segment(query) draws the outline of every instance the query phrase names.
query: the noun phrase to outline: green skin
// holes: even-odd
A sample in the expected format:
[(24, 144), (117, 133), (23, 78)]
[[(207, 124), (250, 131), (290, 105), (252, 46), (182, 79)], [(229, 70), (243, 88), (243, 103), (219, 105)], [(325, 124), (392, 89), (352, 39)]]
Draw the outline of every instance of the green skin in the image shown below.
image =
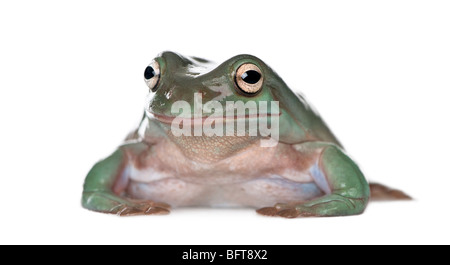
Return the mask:
[[(307, 161), (309, 169), (317, 164), (317, 172), (312, 175), (312, 181), (321, 191), (320, 196), (314, 196), (304, 200), (282, 200), (270, 205), (259, 207), (258, 203), (246, 203), (247, 195), (234, 194), (241, 198), (240, 203), (232, 206), (252, 206), (260, 208), (256, 211), (262, 215), (288, 217), (286, 218), (317, 216), (341, 216), (361, 214), (366, 208), (370, 194), (369, 184), (356, 164), (344, 151), (340, 144), (317, 113), (313, 111), (304, 98), (294, 93), (272, 69), (256, 57), (248, 55), (239, 55), (228, 60), (218, 66), (212, 67), (204, 73), (201, 70), (204, 65), (210, 65), (206, 60), (186, 57), (170, 52), (164, 52), (154, 59), (160, 66), (160, 75), (155, 93), (149, 103), (141, 124), (113, 154), (93, 167), (87, 176), (85, 181), (82, 202), (83, 207), (94, 211), (117, 214), (123, 216), (134, 215), (169, 214), (171, 201), (164, 201), (165, 195), (160, 199), (150, 196), (137, 196), (130, 191), (129, 168), (137, 163), (145, 164), (144, 169), (153, 166), (151, 161), (165, 150), (178, 150), (173, 152), (184, 169), (200, 163), (206, 167), (229, 163), (236, 157), (252, 150), (258, 150), (253, 143), (255, 139), (246, 142), (238, 141), (229, 145), (210, 143), (209, 149), (214, 149), (214, 160), (208, 160), (189, 152), (185, 141), (179, 141), (167, 135), (169, 126), (153, 116), (176, 117), (171, 111), (172, 102), (183, 100), (194, 106), (194, 93), (202, 93), (204, 103), (210, 100), (218, 100), (224, 107), (226, 101), (278, 101), (281, 113), (279, 117), (280, 131), (279, 143), (274, 152), (278, 152), (277, 157), (283, 154), (296, 157), (297, 161)], [(260, 69), (264, 81), (260, 92), (254, 95), (243, 94), (236, 84), (236, 70), (244, 63), (254, 64)], [(195, 197), (195, 192), (192, 188), (192, 204), (177, 203), (176, 198), (170, 198), (176, 206), (211, 205)], [(171, 166), (158, 161), (154, 163), (159, 163), (158, 169), (171, 170)], [(204, 179), (214, 177), (200, 171), (197, 177)], [(266, 195), (262, 192), (251, 199), (262, 198)], [(273, 169), (261, 169), (261, 175)], [(219, 97), (223, 91), (227, 91), (224, 97)], [(175, 179), (184, 179), (181, 174)], [(286, 168), (293, 167), (289, 162)], [(193, 177), (195, 172), (189, 171)], [(183, 180), (186, 184), (191, 180)]]

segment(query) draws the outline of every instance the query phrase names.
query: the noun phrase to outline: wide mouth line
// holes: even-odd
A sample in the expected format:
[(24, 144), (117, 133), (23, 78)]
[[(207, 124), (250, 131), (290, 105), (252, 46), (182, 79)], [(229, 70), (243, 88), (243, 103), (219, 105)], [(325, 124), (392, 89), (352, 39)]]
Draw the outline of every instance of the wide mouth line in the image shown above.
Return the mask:
[(150, 112), (147, 112), (150, 114), (156, 119), (161, 122), (167, 124), (172, 124), (175, 119), (178, 118), (182, 121), (190, 121), (192, 125), (193, 124), (203, 123), (209, 118), (218, 121), (222, 120), (222, 122), (229, 122), (241, 120), (253, 119), (257, 118), (274, 117), (279, 117), (281, 114), (281, 112), (277, 114), (267, 113), (252, 114), (248, 114), (241, 116), (236, 116), (236, 115), (229, 117), (225, 115), (226, 116), (215, 116), (213, 115), (209, 116), (185, 118), (176, 116), (170, 116), (162, 114), (158, 114)]

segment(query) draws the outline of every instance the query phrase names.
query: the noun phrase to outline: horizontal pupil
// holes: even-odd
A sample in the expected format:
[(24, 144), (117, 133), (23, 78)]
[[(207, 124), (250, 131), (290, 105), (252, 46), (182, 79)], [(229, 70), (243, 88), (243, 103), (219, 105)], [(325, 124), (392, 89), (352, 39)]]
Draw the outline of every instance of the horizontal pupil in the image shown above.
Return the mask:
[(156, 74), (154, 70), (151, 66), (148, 66), (145, 70), (144, 75), (145, 79), (149, 79), (153, 78)]
[(255, 84), (260, 80), (261, 76), (261, 74), (256, 71), (252, 70), (246, 71), (248, 72), (243, 73), (241, 77), (244, 82), (251, 84)]

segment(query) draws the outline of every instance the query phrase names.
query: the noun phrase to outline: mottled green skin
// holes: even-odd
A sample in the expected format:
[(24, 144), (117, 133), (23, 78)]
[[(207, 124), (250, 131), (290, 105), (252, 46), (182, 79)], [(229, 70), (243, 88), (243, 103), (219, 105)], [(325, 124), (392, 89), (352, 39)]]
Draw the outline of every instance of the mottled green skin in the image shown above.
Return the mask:
[[(257, 58), (249, 55), (240, 55), (232, 58), (204, 73), (198, 71), (206, 61), (200, 59), (184, 57), (171, 52), (165, 52), (155, 59), (161, 66), (161, 77), (158, 84), (158, 89), (149, 103), (147, 111), (152, 113), (170, 116), (170, 105), (177, 100), (183, 100), (193, 104), (193, 93), (198, 92), (203, 93), (203, 102), (215, 99), (221, 94), (217, 91), (219, 87), (226, 88), (233, 93), (218, 101), (224, 104), (228, 101), (247, 101), (251, 100), (260, 101), (279, 101), (281, 113), (280, 120), (280, 144), (291, 145), (300, 152), (320, 152), (317, 163), (326, 179), (329, 190), (325, 195), (308, 201), (283, 203), (259, 209), (259, 213), (265, 215), (288, 217), (327, 216), (336, 216), (353, 215), (362, 213), (367, 205), (370, 193), (369, 186), (362, 173), (354, 161), (345, 154), (341, 145), (328, 128), (318, 114), (313, 111), (304, 98), (292, 92), (279, 76), (263, 62)], [(115, 183), (129, 161), (129, 157), (125, 154), (130, 151), (138, 153), (147, 147), (142, 144), (142, 139), (132, 135), (128, 141), (109, 157), (97, 163), (88, 174), (85, 182), (82, 203), (85, 208), (96, 211), (124, 215), (168, 213), (169, 206), (164, 204), (146, 201), (137, 201), (112, 191)], [(234, 75), (238, 67), (244, 63), (253, 63), (261, 69), (264, 80), (263, 87), (260, 93), (251, 97), (243, 95), (236, 87)], [(159, 134), (158, 130), (151, 129), (159, 126), (158, 122), (145, 115), (143, 120), (149, 119), (154, 126), (146, 131), (146, 135)], [(231, 148), (220, 146), (216, 148)]]
[[(280, 140), (284, 143), (295, 144), (307, 141), (319, 140), (333, 143), (341, 146), (319, 116), (311, 108), (303, 97), (294, 93), (272, 69), (259, 59), (250, 55), (238, 55), (226, 61), (207, 73), (202, 75), (192, 70), (191, 65), (199, 66), (203, 64), (170, 52), (166, 52), (156, 59), (161, 66), (161, 74), (160, 87), (154, 96), (149, 106), (151, 112), (171, 116), (171, 103), (179, 100), (183, 100), (193, 104), (195, 92), (202, 92), (204, 102), (215, 99), (219, 94), (215, 88), (222, 86), (230, 87), (233, 94), (219, 101), (225, 106), (225, 101), (279, 101), (280, 109), (282, 113), (280, 123)], [(264, 83), (261, 92), (252, 97), (244, 96), (235, 88), (234, 74), (239, 66), (245, 63), (253, 63), (260, 68), (264, 77)], [(171, 92), (170, 100), (165, 96)]]

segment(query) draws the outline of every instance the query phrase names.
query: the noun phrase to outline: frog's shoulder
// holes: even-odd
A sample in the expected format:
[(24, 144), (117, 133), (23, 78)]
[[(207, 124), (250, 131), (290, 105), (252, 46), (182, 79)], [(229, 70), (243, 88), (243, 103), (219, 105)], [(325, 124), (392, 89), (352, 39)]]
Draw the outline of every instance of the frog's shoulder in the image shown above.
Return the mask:
[(275, 100), (279, 102), (280, 109), (282, 110), (280, 124), (280, 141), (287, 144), (296, 144), (304, 142), (315, 141), (329, 142), (341, 147), (342, 146), (326, 124), (319, 114), (305, 98), (302, 94), (293, 92), (281, 79), (277, 79), (278, 84), (272, 85), (272, 91)]
[(342, 144), (339, 141), (322, 118), (319, 113), (314, 107), (314, 106), (309, 103), (301, 93), (295, 93), (295, 94), (305, 108), (305, 110), (308, 114), (311, 120), (309, 129), (314, 136), (318, 140), (324, 142), (333, 144), (339, 147), (343, 148)]

